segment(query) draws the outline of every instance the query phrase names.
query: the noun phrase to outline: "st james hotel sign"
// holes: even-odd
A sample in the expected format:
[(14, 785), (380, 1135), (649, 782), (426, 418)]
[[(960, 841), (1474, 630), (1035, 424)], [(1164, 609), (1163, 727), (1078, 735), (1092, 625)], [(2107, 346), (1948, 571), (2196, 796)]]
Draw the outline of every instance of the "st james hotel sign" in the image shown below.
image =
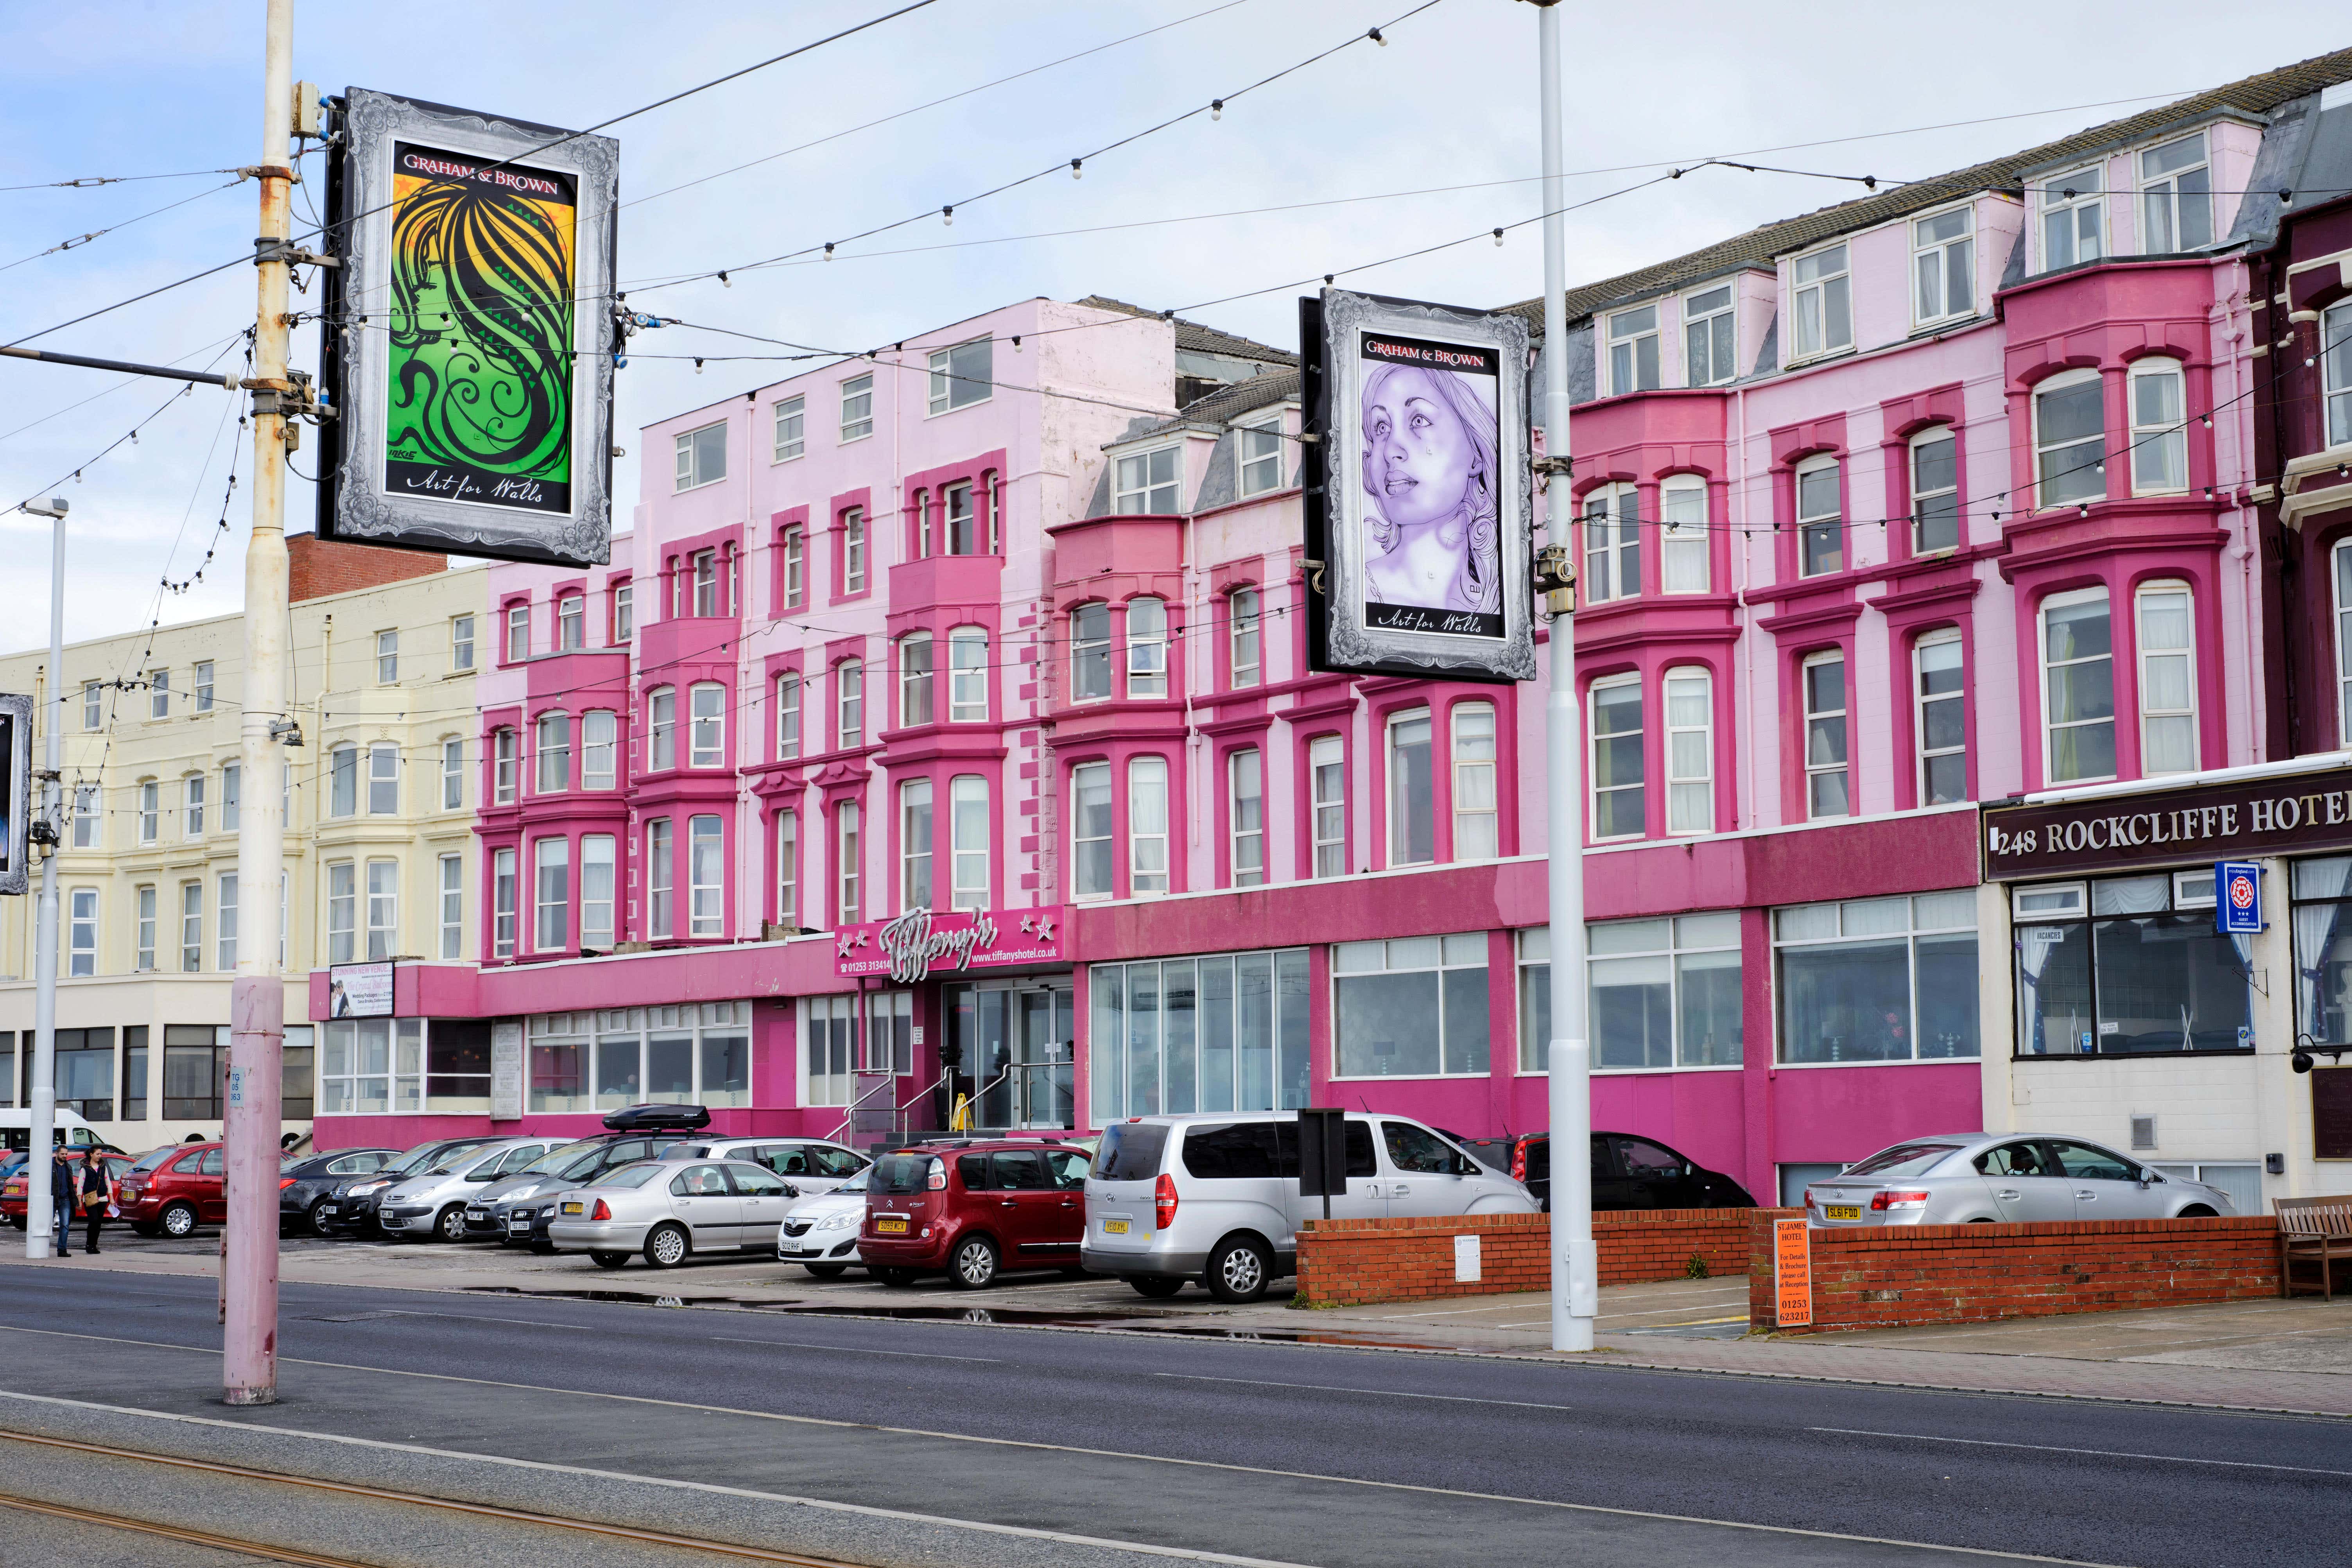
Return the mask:
[(1981, 815), (1986, 879), (1999, 881), (2027, 877), (2352, 847), (2352, 768), (2336, 768), (2068, 801), (1986, 806)]

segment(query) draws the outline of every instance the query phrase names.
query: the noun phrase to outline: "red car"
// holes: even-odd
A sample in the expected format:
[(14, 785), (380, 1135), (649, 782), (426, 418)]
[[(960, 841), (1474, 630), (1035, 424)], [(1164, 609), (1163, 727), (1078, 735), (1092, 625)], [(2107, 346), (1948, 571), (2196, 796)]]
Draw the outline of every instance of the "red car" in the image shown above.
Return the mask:
[(117, 1184), (117, 1205), (121, 1217), (141, 1236), (163, 1235), (176, 1238), (189, 1236), (200, 1223), (220, 1223), (226, 1219), (224, 1145), (215, 1142), (165, 1146), (142, 1156)]
[(914, 1145), (880, 1156), (868, 1179), (866, 1210), (857, 1247), (860, 1258), (886, 1285), (905, 1286), (920, 1275), (944, 1272), (957, 1289), (984, 1289), (1003, 1270), (1043, 1267), (1076, 1273), (1085, 1226), (1085, 1186), (1091, 1158), (1085, 1149), (1028, 1140), (954, 1141)]
[[(20, 1231), (26, 1226), (27, 1189), (28, 1176), (20, 1165), (0, 1185), (0, 1218)], [(112, 1180), (119, 1182), (133, 1163), (129, 1155), (117, 1152), (101, 1152)], [(78, 1168), (83, 1159), (83, 1149), (76, 1147), (67, 1151)]]

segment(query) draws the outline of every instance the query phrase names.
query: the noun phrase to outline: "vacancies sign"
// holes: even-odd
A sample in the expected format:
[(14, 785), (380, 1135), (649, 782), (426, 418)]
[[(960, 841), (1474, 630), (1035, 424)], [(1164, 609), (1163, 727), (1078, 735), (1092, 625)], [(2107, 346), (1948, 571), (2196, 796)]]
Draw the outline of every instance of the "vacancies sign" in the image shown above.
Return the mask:
[(1986, 879), (1998, 881), (2064, 872), (2123, 870), (2132, 868), (2352, 847), (2352, 769), (2335, 769), (2074, 801), (1988, 806), (1981, 813)]

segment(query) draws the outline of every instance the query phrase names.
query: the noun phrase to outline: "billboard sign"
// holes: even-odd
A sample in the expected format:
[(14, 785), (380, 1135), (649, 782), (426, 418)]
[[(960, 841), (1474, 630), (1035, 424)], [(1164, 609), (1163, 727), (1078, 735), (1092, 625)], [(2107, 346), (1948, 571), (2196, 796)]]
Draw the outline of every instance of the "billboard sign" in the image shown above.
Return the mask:
[(920, 907), (890, 920), (842, 927), (835, 931), (836, 978), (887, 975), (898, 984), (915, 984), (938, 973), (1055, 962), (1061, 957), (1062, 910), (1055, 907), (1045, 909), (933, 911)]
[(394, 1016), (394, 963), (386, 961), (331, 965), (329, 972), (328, 1018), (332, 1019), (385, 1017)]
[(29, 757), (32, 739), (31, 696), (0, 694), (0, 895), (22, 895), (27, 891), (33, 804), (29, 790)]
[(1303, 485), (1308, 559), (1321, 563), (1319, 592), (1311, 574), (1307, 604), (1308, 665), (1318, 670), (1509, 683), (1535, 677), (1530, 566), (1531, 473), (1528, 459), (1528, 325), (1524, 317), (1328, 289), (1301, 301), (1302, 352), (1307, 361), (1302, 394), (1308, 425)]
[(320, 537), (577, 566), (609, 560), (617, 142), (352, 88), (346, 92), (327, 192), (329, 247), (343, 264), (328, 271), (321, 381), (337, 415), (329, 430), (319, 489)]

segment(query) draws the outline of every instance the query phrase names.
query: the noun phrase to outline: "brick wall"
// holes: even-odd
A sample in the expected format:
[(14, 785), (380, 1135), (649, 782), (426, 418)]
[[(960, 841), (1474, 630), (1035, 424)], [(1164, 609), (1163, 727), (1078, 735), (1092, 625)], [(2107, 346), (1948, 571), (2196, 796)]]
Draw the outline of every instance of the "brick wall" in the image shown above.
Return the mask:
[[(1549, 1226), (1548, 1215), (1513, 1215), (1312, 1221), (1300, 1228), (1297, 1289), (1302, 1301), (1346, 1304), (1544, 1289), (1549, 1285)], [(1749, 1232), (1746, 1210), (1603, 1211), (1593, 1215), (1601, 1284), (1616, 1284), (1685, 1278), (1696, 1254), (1711, 1275), (1736, 1275), (1746, 1267)], [(1481, 1279), (1474, 1283), (1455, 1280), (1454, 1237), (1474, 1234), (1481, 1237)]]
[(314, 532), (289, 535), (289, 603), (383, 585), (447, 570), (446, 554), (321, 540)]
[[(1978, 1321), (2276, 1296), (2278, 1289), (2276, 1225), (2271, 1215), (2225, 1218), (1813, 1229), (1810, 1232), (1814, 1322), (1790, 1332)], [(1750, 1210), (1750, 1321), (1759, 1330), (1777, 1326), (1771, 1221), (1803, 1217), (1801, 1209)]]

